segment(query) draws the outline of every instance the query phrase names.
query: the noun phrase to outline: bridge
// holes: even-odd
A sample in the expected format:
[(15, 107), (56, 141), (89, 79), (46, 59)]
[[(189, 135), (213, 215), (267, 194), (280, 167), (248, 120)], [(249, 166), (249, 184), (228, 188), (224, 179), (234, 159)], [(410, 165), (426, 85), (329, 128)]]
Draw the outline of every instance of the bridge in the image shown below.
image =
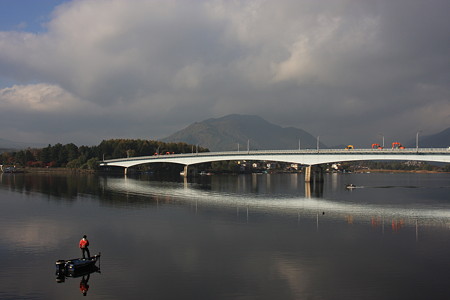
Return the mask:
[(184, 165), (184, 175), (188, 175), (188, 167), (196, 164), (219, 161), (269, 161), (295, 163), (307, 166), (305, 173), (305, 181), (311, 180), (311, 166), (328, 163), (355, 161), (383, 161), (388, 160), (437, 162), (450, 163), (450, 147), (448, 148), (422, 148), (400, 149), (316, 149), (294, 150), (267, 150), (251, 151), (207, 152), (183, 154), (174, 154), (134, 157), (107, 160), (101, 161), (100, 166), (115, 166), (125, 168), (125, 174), (127, 173), (127, 169), (137, 165), (153, 163), (171, 163)]

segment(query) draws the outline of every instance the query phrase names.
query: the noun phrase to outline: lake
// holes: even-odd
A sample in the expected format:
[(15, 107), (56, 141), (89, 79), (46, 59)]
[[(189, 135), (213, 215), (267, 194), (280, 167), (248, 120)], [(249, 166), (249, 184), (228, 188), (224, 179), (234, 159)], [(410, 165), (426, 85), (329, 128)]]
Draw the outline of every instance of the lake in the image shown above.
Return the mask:
[[(264, 174), (203, 176), (189, 181), (179, 177), (162, 179), (146, 175), (127, 176), (75, 174), (44, 174), (0, 174), (0, 299), (78, 299), (83, 296), (80, 290), (81, 280), (88, 288), (86, 296), (92, 299), (450, 299), (450, 174), (379, 173), (365, 174), (326, 174), (324, 184), (305, 185), (302, 174)], [(80, 257), (79, 241), (84, 234), (89, 237), (91, 254), (101, 253), (100, 270), (85, 276), (56, 279), (55, 260)], [(349, 191), (344, 186), (351, 183), (357, 186)]]

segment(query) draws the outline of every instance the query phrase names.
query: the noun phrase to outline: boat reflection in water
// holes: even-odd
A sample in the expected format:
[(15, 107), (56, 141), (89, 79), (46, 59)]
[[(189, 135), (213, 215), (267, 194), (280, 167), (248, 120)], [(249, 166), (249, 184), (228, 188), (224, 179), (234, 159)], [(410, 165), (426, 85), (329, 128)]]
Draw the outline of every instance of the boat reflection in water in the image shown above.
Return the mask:
[[(56, 282), (61, 283), (65, 282), (66, 278), (81, 278), (79, 287), (82, 294), (86, 296), (89, 289), (89, 285), (90, 275), (93, 273), (100, 273), (100, 253), (88, 259), (82, 259), (80, 258), (68, 260), (58, 260), (56, 263)], [(99, 263), (98, 267), (96, 264), (97, 260)]]

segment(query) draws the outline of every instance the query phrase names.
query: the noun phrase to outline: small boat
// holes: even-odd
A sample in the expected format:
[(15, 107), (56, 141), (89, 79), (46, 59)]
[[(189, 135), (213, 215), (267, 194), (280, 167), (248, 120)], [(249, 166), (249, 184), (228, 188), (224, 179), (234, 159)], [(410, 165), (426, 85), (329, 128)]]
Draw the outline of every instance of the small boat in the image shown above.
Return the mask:
[(98, 254), (86, 259), (82, 258), (78, 258), (66, 260), (60, 260), (56, 261), (56, 273), (61, 274), (67, 276), (72, 276), (78, 273), (82, 273), (96, 268), (96, 262), (100, 260), (101, 253)]
[(66, 282), (64, 281), (68, 278), (75, 278), (89, 276), (93, 273), (101, 273), (100, 268), (95, 265), (93, 265), (93, 266), (81, 269), (74, 272), (68, 273), (66, 275), (65, 271), (60, 272), (56, 271), (56, 282), (61, 283)]
[(346, 187), (346, 189), (352, 189), (356, 188), (356, 185), (352, 184), (348, 184), (344, 187)]
[(8, 166), (0, 165), (0, 172), (3, 173), (24, 173), (24, 171), (17, 168), (15, 167), (17, 166)]

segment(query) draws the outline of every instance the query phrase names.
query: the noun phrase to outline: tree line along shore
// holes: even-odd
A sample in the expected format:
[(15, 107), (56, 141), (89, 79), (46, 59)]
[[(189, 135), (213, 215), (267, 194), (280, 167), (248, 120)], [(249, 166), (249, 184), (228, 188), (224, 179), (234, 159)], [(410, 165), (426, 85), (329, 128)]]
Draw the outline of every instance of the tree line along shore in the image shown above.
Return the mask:
[[(190, 153), (194, 150), (194, 146), (186, 143), (167, 143), (153, 140), (133, 139), (111, 139), (109, 140), (103, 140), (98, 146), (81, 146), (79, 147), (72, 143), (63, 145), (59, 143), (42, 148), (30, 148), (22, 150), (4, 152), (0, 154), (0, 164), (30, 169), (40, 169), (59, 168), (89, 170), (99, 170), (98, 162), (104, 160), (126, 157), (143, 156), (149, 156), (158, 153)], [(194, 151), (204, 152), (209, 150), (202, 147), (196, 147)]]

